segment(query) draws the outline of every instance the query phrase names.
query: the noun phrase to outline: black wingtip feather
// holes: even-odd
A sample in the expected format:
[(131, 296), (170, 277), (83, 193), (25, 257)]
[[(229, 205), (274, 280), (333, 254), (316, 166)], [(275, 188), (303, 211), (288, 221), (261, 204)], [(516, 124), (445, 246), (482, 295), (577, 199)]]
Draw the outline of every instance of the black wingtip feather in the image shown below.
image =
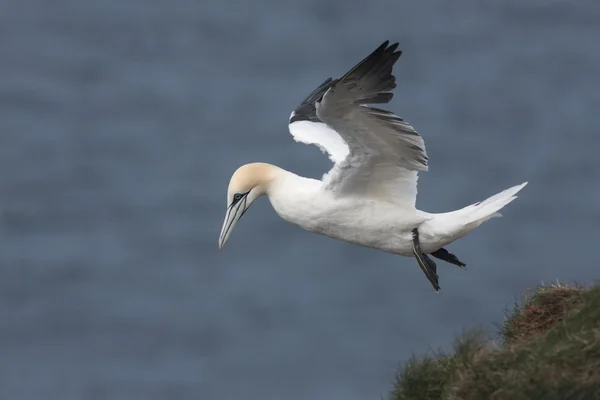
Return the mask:
[(363, 81), (365, 90), (357, 100), (356, 104), (383, 104), (388, 103), (392, 100), (393, 96), (391, 92), (396, 86), (396, 79), (392, 72), (393, 66), (402, 54), (402, 50), (397, 50), (399, 43), (394, 43), (389, 46), (389, 40), (386, 40), (370, 54), (358, 63), (339, 79), (328, 78), (308, 95), (299, 105), (294, 111), (294, 115), (289, 119), (289, 123), (305, 120), (314, 122), (318, 122), (319, 120), (316, 114), (315, 103), (321, 100), (324, 94), (331, 88), (340, 83), (352, 84), (350, 82)]
[(388, 103), (393, 97), (392, 92), (387, 96), (376, 96), (385, 92), (391, 92), (396, 86), (396, 79), (393, 73), (393, 67), (403, 52), (398, 49), (399, 43), (389, 44), (389, 40), (385, 40), (380, 46), (358, 63), (339, 79), (335, 84), (348, 84), (354, 81), (360, 81), (364, 91), (359, 98), (356, 99), (356, 104), (370, 104), (374, 98), (380, 102), (385, 99)]
[(328, 89), (334, 85), (338, 81), (331, 78), (328, 78), (309, 94), (296, 108), (293, 115), (289, 118), (289, 124), (298, 121), (304, 121), (319, 122), (316, 112), (315, 103), (320, 100)]
[(380, 69), (383, 68), (389, 67), (391, 74), (391, 68), (398, 59), (402, 53), (401, 51), (395, 51), (399, 45), (399, 43), (395, 43), (388, 47), (389, 40), (385, 40), (380, 46), (358, 63), (338, 80), (343, 81), (352, 76), (359, 79), (378, 65), (380, 65)]
[(300, 105), (304, 105), (314, 103), (314, 102), (319, 100), (327, 90), (332, 84), (333, 78), (329, 77), (308, 95), (300, 104)]

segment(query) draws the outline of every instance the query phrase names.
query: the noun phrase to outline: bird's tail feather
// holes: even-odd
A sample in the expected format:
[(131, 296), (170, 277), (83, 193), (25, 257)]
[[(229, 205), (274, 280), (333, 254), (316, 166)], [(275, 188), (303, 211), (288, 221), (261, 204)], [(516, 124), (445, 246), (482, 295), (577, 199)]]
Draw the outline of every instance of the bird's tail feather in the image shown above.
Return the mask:
[(529, 182), (525, 182), (521, 184), (514, 186), (496, 194), (480, 202), (472, 204), (461, 209), (450, 212), (436, 214), (432, 214), (433, 218), (426, 222), (419, 229), (422, 235), (434, 237), (438, 238), (440, 243), (435, 244), (443, 246), (456, 240), (470, 232), (489, 219), (502, 216), (499, 211), (508, 204), (517, 198), (516, 194)]

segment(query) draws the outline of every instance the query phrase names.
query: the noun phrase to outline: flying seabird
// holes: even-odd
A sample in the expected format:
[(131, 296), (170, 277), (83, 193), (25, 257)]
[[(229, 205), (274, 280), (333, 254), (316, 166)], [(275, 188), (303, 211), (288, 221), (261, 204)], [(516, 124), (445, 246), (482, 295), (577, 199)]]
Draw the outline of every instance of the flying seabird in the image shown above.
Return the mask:
[(397, 50), (398, 42), (391, 45), (386, 41), (339, 79), (328, 78), (303, 100), (291, 114), (289, 120), (289, 131), (297, 142), (315, 145), (328, 154), (334, 165), (320, 180), (303, 177), (271, 164), (257, 162), (244, 165), (236, 170), (231, 178), (227, 193), (227, 209), (218, 244), (220, 250), (225, 245), (235, 225), (255, 200), (263, 195), (267, 196), (277, 214), (283, 219), (314, 233), (395, 254), (414, 258), (436, 291), (440, 289), (436, 265), (429, 255), (463, 268), (467, 266), (443, 247), (467, 234), (489, 219), (501, 215), (498, 211), (514, 200), (527, 182), (514, 186), (484, 200), (454, 211), (441, 213), (429, 213), (416, 209), (417, 181), (418, 171), (428, 171), (428, 160), (423, 139), (413, 127), (403, 119), (389, 111), (371, 105), (390, 103), (396, 83), (392, 70), (402, 51)]

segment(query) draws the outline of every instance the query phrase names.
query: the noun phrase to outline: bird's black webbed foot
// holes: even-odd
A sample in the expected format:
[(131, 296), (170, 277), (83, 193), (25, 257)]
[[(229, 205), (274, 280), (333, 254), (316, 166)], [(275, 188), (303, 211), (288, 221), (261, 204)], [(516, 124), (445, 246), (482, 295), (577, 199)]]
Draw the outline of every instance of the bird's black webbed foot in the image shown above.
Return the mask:
[(417, 261), (419, 266), (425, 274), (427, 278), (430, 282), (437, 293), (440, 289), (439, 282), (439, 278), (437, 274), (437, 268), (435, 262), (428, 257), (422, 250), (420, 246), (419, 237), (419, 233), (416, 227), (412, 232), (413, 236), (413, 253)]
[(466, 269), (467, 265), (459, 260), (455, 255), (449, 252), (445, 249), (444, 248), (440, 248), (440, 249), (436, 251), (431, 253), (432, 256), (442, 260), (460, 267), (461, 268)]

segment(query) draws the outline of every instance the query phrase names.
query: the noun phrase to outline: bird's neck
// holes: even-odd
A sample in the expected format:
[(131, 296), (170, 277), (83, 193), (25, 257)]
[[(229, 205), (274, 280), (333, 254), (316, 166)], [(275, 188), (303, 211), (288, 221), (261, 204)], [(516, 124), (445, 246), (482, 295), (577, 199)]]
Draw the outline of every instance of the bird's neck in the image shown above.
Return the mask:
[(278, 215), (283, 219), (287, 221), (304, 227), (307, 220), (315, 210), (315, 200), (319, 197), (318, 194), (322, 189), (322, 181), (314, 179), (299, 176), (293, 173), (277, 167), (278, 169), (276, 177), (271, 183), (266, 191), (266, 193), (272, 206)]

